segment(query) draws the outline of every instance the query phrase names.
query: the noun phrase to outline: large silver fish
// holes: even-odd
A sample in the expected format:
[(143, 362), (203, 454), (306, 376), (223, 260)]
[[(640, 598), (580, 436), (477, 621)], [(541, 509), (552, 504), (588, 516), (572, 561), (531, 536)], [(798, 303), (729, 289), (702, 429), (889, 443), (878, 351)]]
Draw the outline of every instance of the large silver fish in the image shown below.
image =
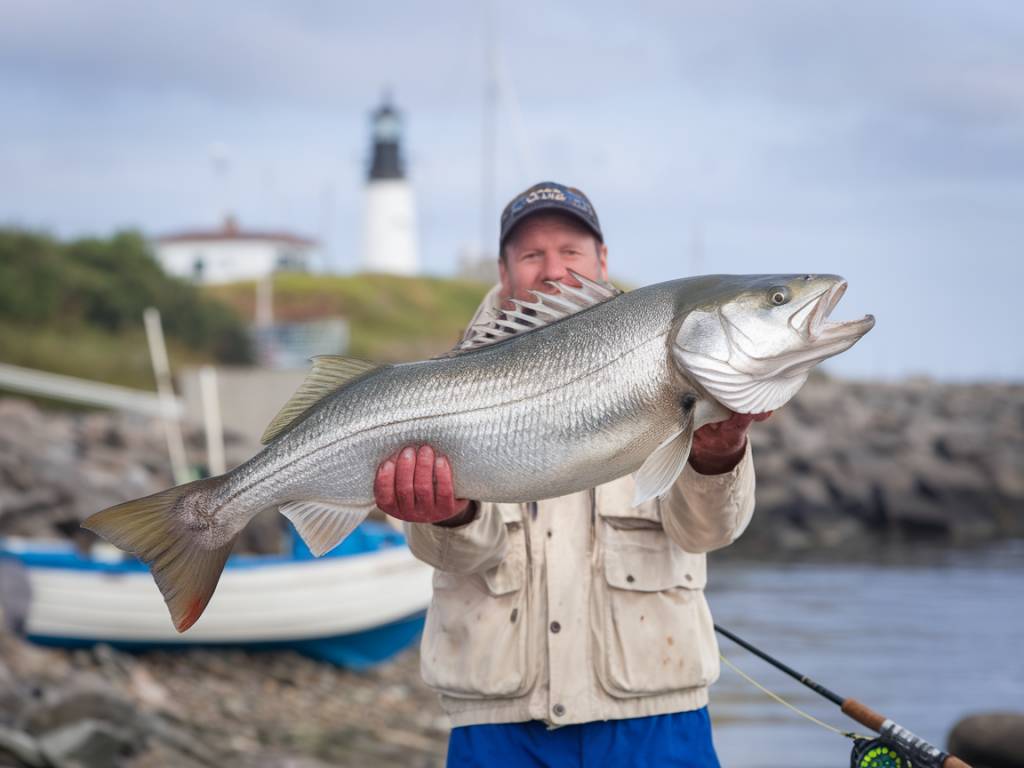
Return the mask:
[(344, 539), (373, 509), (373, 482), (378, 463), (404, 445), (429, 443), (450, 458), (458, 497), (501, 502), (531, 501), (577, 492), (636, 471), (636, 504), (666, 492), (686, 464), (694, 429), (734, 412), (759, 413), (780, 407), (796, 393), (814, 365), (849, 348), (875, 324), (872, 317), (837, 323), (826, 319), (847, 287), (843, 278), (829, 275), (709, 276), (671, 281), (626, 293), (573, 274), (579, 285), (551, 284), (552, 294), (534, 292), (534, 302), (515, 302), (515, 310), (484, 318), (451, 355), (421, 362), (378, 366), (338, 357), (316, 357), (311, 374), (263, 435), (266, 449), (232, 471), (109, 508), (88, 518), (83, 525), (149, 564), (179, 632), (191, 627), (209, 602), (237, 533), (261, 510), (279, 506), (315, 554), (324, 554)]

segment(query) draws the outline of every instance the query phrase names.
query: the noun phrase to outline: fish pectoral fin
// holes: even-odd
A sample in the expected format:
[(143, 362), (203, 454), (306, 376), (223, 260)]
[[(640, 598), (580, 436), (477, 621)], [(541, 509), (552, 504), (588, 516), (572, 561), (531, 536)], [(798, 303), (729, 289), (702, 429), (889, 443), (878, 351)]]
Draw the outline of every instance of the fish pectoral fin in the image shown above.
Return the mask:
[(669, 490), (685, 467), (690, 450), (693, 436), (692, 420), (685, 427), (662, 443), (644, 462), (634, 475), (635, 483), (635, 491), (633, 501), (633, 508), (644, 502), (663, 495)]
[(369, 373), (385, 366), (357, 359), (330, 355), (319, 355), (312, 359), (313, 367), (299, 388), (270, 423), (261, 437), (261, 443), (267, 444), (286, 430), (300, 418), (309, 408), (328, 395), (342, 387)]
[(327, 553), (343, 541), (368, 515), (375, 506), (372, 502), (366, 505), (348, 505), (336, 502), (303, 500), (288, 502), (280, 506), (279, 510), (295, 527), (303, 540), (315, 556), (319, 557)]

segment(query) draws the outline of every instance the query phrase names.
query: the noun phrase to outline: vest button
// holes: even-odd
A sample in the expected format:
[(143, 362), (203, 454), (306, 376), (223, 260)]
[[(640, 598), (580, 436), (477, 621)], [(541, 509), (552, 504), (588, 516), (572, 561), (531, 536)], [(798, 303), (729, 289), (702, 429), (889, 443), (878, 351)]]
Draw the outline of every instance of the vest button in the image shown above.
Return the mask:
[(555, 716), (560, 717), (564, 715), (566, 711), (564, 706), (560, 704), (555, 704), (552, 710)]
[(553, 621), (550, 625), (550, 630), (552, 633), (556, 633), (560, 632), (561, 626), (559, 622)]

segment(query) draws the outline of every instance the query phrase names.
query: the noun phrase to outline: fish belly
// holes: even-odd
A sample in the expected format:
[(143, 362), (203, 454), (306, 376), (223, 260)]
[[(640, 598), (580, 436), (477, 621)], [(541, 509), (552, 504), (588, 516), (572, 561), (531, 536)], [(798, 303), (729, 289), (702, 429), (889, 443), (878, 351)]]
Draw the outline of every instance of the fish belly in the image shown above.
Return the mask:
[(345, 440), (332, 457), (330, 475), (346, 498), (372, 499), (373, 476), (380, 461), (406, 445), (428, 444), (450, 458), (457, 497), (498, 502), (524, 502), (563, 495), (595, 486), (636, 470), (657, 446), (680, 427), (680, 407), (660, 344), (618, 362), (530, 397), (519, 397), (511, 387), (504, 402), (475, 407), (469, 397), (465, 407), (442, 415), (393, 422)]

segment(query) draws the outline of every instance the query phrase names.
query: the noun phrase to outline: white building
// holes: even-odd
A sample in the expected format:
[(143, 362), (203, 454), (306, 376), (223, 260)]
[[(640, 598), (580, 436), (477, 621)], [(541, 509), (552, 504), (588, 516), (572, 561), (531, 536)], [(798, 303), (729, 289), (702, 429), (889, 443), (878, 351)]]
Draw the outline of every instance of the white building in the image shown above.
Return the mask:
[(278, 271), (306, 271), (310, 266), (311, 256), (318, 244), (313, 240), (283, 232), (246, 231), (239, 228), (236, 220), (229, 216), (220, 230), (195, 230), (160, 237), (153, 241), (154, 254), (166, 273), (204, 283), (221, 283), (262, 278)]
[(366, 271), (413, 275), (420, 271), (416, 231), (416, 218), (412, 189), (405, 175), (400, 149), (401, 125), (397, 111), (386, 100), (372, 115), (373, 137), (373, 153), (368, 177), (362, 264)]

